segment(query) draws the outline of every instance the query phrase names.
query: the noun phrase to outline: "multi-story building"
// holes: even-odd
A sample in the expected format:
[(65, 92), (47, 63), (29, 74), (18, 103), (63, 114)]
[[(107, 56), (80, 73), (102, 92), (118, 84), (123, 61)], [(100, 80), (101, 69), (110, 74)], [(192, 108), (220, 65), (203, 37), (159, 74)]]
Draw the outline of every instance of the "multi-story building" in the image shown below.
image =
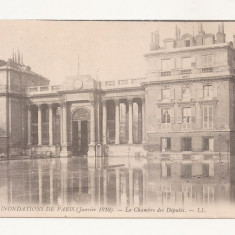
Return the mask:
[(100, 82), (93, 79), (89, 76), (76, 76), (68, 78), (65, 84), (57, 86), (49, 86), (48, 80), (32, 72), (30, 68), (24, 65), (19, 57), (1, 62), (0, 72), (1, 78), (1, 138), (0, 151), (10, 156), (19, 154), (30, 149), (37, 153), (51, 153), (62, 156), (88, 153), (88, 156), (94, 156), (97, 144), (101, 146), (108, 155), (155, 155), (184, 157), (189, 154), (198, 155), (202, 153), (205, 157), (226, 156), (234, 151), (233, 147), (235, 139), (235, 86), (234, 82), (235, 50), (232, 42), (226, 42), (223, 24), (221, 24), (216, 35), (209, 33), (205, 33), (201, 24), (198, 35), (185, 34), (181, 36), (180, 29), (176, 28), (176, 37), (163, 40), (164, 47), (160, 47), (159, 32), (152, 33), (150, 50), (145, 56), (148, 69), (144, 78)]

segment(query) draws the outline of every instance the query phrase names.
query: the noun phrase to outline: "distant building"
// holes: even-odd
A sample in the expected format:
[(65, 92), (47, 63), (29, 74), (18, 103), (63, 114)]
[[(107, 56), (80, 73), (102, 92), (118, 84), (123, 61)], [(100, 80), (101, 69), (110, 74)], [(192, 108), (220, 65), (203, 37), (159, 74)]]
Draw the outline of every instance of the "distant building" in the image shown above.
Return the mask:
[(205, 33), (200, 23), (198, 35), (185, 34), (181, 36), (180, 28), (176, 27), (175, 38), (163, 39), (164, 47), (160, 47), (159, 32), (152, 33), (150, 51), (144, 55), (148, 67), (145, 78), (100, 82), (93, 79), (89, 76), (80, 75), (68, 78), (65, 84), (58, 86), (49, 86), (49, 80), (32, 72), (30, 67), (24, 66), (20, 55), (16, 56), (6, 62), (0, 61), (1, 90), (0, 151), (9, 156), (32, 153), (36, 154), (49, 153), (61, 156), (87, 154), (95, 157), (96, 144), (101, 144), (107, 155), (131, 155), (140, 156), (144, 155), (186, 158), (188, 154), (193, 155), (203, 154), (204, 158), (218, 157), (216, 158), (226, 157), (234, 153), (235, 133), (235, 88), (234, 80), (235, 70), (235, 50), (232, 42), (227, 43), (223, 24), (219, 25), (216, 35)]

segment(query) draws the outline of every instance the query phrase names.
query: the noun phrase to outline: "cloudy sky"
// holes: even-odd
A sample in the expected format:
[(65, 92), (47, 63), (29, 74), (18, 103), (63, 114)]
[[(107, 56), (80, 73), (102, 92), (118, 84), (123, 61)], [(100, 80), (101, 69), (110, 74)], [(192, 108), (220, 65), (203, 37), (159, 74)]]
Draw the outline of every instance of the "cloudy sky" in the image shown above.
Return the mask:
[[(151, 32), (158, 30), (160, 34), (160, 41), (167, 37), (174, 37), (175, 33), (175, 26), (178, 25), (181, 29), (181, 35), (185, 33), (197, 34), (198, 30), (198, 22), (88, 22), (66, 21), (40, 21), (32, 20), (30, 21), (0, 21), (0, 58), (5, 60), (11, 57), (13, 49), (18, 49), (23, 53), (24, 59), (24, 64), (31, 66), (32, 70), (50, 79), (54, 83), (58, 84), (64, 81), (67, 76), (76, 75), (78, 70), (78, 52), (80, 63), (80, 74), (89, 74), (102, 80), (109, 80), (130, 78), (143, 76), (145, 71), (144, 53), (148, 52)], [(235, 34), (235, 22), (224, 22), (227, 41), (232, 41), (232, 35)], [(211, 33), (217, 33), (218, 22), (203, 22), (204, 31)]]

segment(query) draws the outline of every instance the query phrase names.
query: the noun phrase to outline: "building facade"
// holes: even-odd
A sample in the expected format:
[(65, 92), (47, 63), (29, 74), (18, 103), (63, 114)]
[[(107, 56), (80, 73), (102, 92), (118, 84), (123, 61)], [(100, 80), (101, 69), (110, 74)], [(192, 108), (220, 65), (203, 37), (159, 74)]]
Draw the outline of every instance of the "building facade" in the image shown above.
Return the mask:
[(228, 157), (233, 154), (235, 137), (235, 86), (234, 82), (235, 70), (235, 50), (232, 42), (226, 42), (223, 24), (219, 26), (216, 35), (204, 32), (201, 24), (197, 36), (187, 34), (181, 35), (180, 29), (176, 27), (175, 38), (168, 38), (163, 40), (164, 46), (160, 47), (159, 33), (155, 32), (151, 34), (150, 51), (145, 56), (147, 67), (146, 76), (142, 78), (101, 82), (94, 79), (90, 76), (81, 75), (68, 78), (65, 84), (57, 86), (50, 86), (47, 79), (31, 71), (30, 67), (24, 65), (20, 56), (1, 62), (0, 67), (1, 97), (0, 148), (1, 154), (11, 157), (15, 155), (50, 154), (58, 156), (83, 155), (93, 156), (97, 155), (118, 156), (157, 156), (186, 158), (190, 155), (200, 155), (206, 158), (219, 157), (217, 158)]

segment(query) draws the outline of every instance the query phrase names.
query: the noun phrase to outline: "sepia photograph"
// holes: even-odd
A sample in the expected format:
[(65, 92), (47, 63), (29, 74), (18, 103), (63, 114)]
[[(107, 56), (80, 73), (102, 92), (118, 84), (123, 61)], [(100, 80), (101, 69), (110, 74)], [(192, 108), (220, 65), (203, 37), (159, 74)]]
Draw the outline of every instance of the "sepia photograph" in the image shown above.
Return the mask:
[(0, 217), (137, 218), (235, 218), (235, 48), (235, 22), (231, 21), (74, 21), (52, 20), (0, 20), (0, 173)]

